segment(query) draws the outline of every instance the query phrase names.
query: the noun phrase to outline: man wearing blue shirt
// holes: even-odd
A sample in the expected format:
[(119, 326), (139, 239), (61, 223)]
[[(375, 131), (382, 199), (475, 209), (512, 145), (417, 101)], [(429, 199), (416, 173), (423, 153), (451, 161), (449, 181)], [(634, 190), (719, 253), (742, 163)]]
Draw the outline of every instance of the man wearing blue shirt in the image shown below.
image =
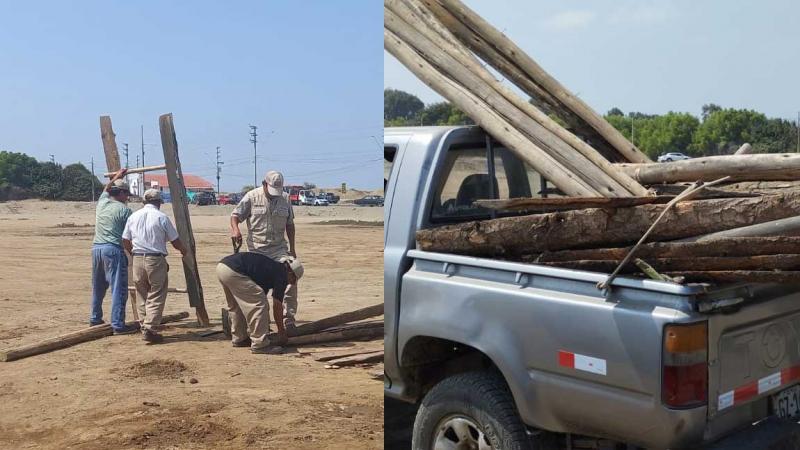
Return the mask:
[(136, 332), (136, 328), (125, 326), (125, 308), (128, 295), (128, 261), (122, 246), (122, 234), (127, 220), (133, 212), (126, 205), (129, 194), (129, 186), (123, 179), (127, 170), (122, 168), (110, 180), (97, 202), (95, 232), (92, 250), (93, 263), (92, 278), (92, 291), (90, 326), (104, 324), (102, 304), (106, 292), (110, 286), (112, 292), (111, 311), (111, 324), (114, 334), (128, 334)]

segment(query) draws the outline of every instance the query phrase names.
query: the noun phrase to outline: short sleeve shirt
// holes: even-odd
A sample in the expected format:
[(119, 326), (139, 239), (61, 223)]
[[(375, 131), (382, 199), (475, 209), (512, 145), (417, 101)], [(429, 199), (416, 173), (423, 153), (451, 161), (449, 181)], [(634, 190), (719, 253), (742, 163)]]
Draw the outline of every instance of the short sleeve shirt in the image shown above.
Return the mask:
[(240, 252), (228, 256), (222, 259), (221, 263), (226, 265), (232, 270), (240, 274), (248, 277), (266, 292), (273, 290), (272, 297), (280, 301), (283, 301), (288, 281), (287, 271), (283, 264), (275, 261), (268, 257), (259, 253), (245, 252)]
[(168, 254), (166, 243), (174, 241), (179, 237), (177, 231), (167, 215), (162, 212), (153, 205), (147, 204), (141, 209), (132, 214), (125, 226), (123, 234), (123, 238), (132, 241), (133, 253), (159, 253), (166, 256)]
[(111, 197), (108, 192), (103, 192), (97, 200), (94, 244), (112, 244), (121, 246), (122, 236), (126, 222), (133, 212), (123, 203), (116, 200)]
[(263, 186), (247, 192), (231, 214), (247, 224), (248, 232), (246, 242), (249, 251), (263, 254), (276, 260), (288, 255), (288, 244), (285, 233), (287, 225), (293, 224), (294, 215), (291, 204), (286, 193), (279, 197), (270, 198), (266, 195)]

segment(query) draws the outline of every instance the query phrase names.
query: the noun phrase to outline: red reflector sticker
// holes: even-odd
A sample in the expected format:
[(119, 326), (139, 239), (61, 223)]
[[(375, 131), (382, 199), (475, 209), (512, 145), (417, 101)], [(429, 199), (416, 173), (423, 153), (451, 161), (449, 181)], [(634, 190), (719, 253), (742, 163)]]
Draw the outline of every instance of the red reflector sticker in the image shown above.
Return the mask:
[(606, 360), (598, 358), (573, 353), (564, 351), (558, 351), (558, 357), (559, 365), (563, 367), (567, 367), (583, 371), (606, 376), (607, 374)]

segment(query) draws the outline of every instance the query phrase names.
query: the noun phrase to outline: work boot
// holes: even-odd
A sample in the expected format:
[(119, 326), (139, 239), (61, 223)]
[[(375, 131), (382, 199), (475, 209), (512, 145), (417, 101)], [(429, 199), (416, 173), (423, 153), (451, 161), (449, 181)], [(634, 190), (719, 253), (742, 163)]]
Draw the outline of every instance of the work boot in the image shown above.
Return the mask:
[(153, 344), (163, 343), (163, 336), (156, 332), (148, 329), (144, 329), (142, 339), (147, 342)]
[(127, 325), (122, 328), (117, 329), (113, 329), (113, 335), (124, 335), (133, 334), (139, 331), (138, 327), (130, 326)]
[(275, 355), (283, 353), (283, 347), (279, 346), (270, 345), (265, 347), (251, 348), (251, 353), (256, 354), (264, 354)]
[(241, 341), (233, 341), (232, 344), (233, 347), (250, 347), (252, 343), (250, 338), (247, 338)]

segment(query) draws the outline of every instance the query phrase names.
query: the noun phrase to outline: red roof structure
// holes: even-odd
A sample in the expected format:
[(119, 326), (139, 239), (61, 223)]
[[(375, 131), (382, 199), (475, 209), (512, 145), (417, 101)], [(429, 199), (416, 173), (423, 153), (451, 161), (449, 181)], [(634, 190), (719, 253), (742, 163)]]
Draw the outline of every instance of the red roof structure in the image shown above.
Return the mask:
[[(188, 174), (183, 174), (185, 188), (190, 191), (197, 191), (214, 190), (214, 185), (199, 176)], [(148, 188), (153, 186), (155, 184), (160, 187), (167, 189), (169, 184), (166, 174), (159, 174), (147, 173), (145, 176), (145, 183)]]

